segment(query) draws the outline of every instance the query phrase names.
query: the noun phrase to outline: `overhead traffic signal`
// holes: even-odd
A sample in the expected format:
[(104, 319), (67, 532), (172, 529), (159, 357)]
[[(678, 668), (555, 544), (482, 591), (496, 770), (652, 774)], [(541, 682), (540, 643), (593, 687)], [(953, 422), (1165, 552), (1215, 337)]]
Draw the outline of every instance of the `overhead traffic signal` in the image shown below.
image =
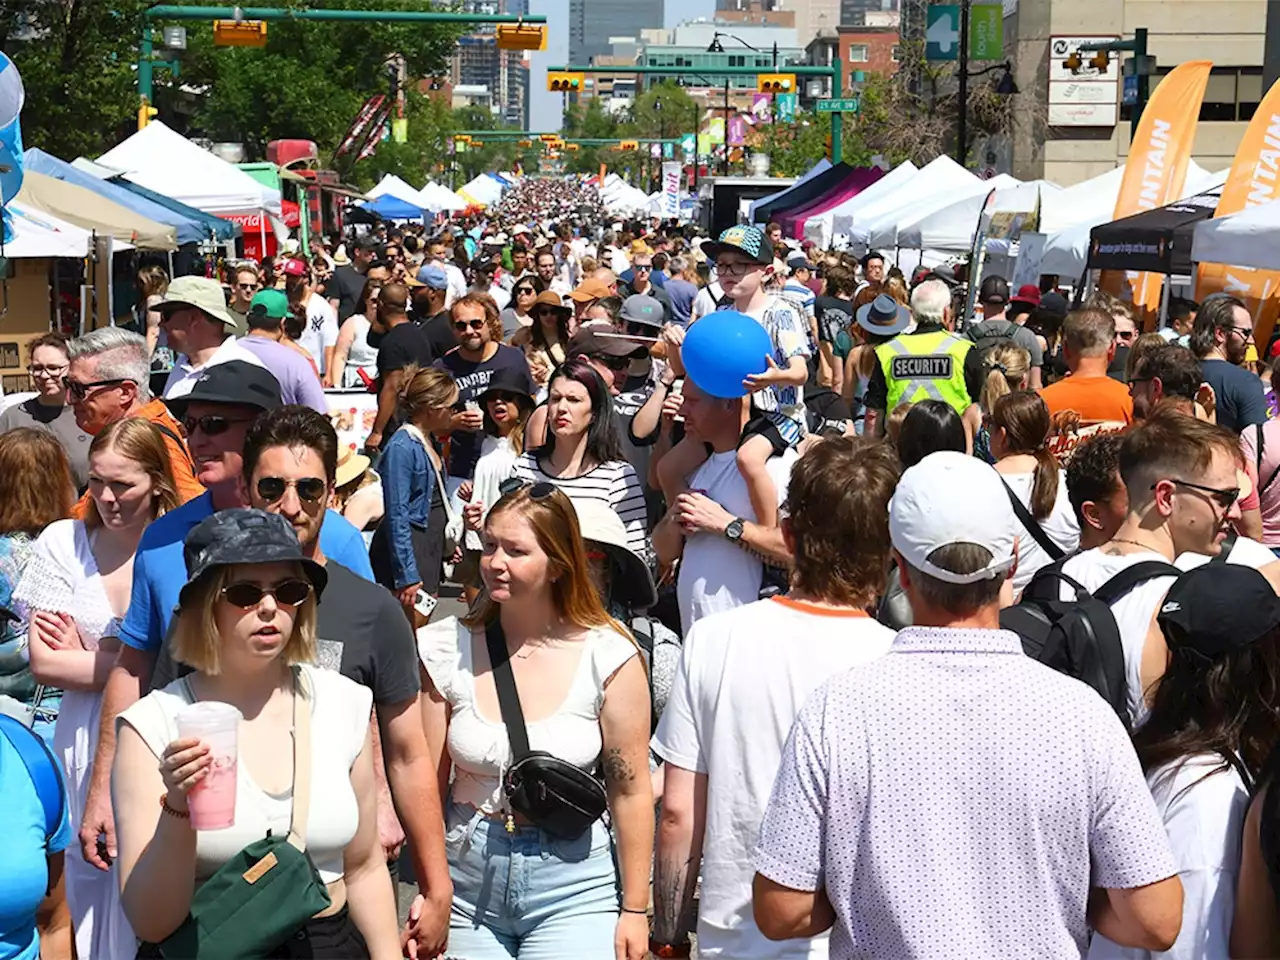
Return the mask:
[(533, 141), (525, 139), (517, 141), (517, 145), (522, 148), (528, 148), (533, 145)]
[(265, 21), (257, 20), (214, 20), (213, 25), (214, 46), (255, 47), (264, 47), (267, 41), (267, 25)]
[(565, 145), (565, 150), (575, 152), (581, 150), (581, 145), (577, 143), (569, 143)]
[(158, 110), (150, 105), (144, 97), (138, 109), (137, 116), (137, 127), (139, 131), (146, 127), (153, 118), (157, 116)]
[(639, 144), (637, 140), (621, 140), (617, 148), (622, 151), (633, 151), (639, 149)]
[(782, 94), (791, 93), (796, 90), (796, 74), (760, 74), (757, 79), (757, 88), (759, 93), (774, 94)]
[(547, 89), (552, 92), (573, 93), (581, 92), (585, 83), (585, 74), (581, 73), (557, 72), (550, 72), (547, 76)]
[(534, 50), (541, 51), (546, 49), (547, 39), (546, 27), (542, 25), (526, 24), (519, 23), (515, 24), (499, 24), (496, 28), (497, 48), (507, 50)]

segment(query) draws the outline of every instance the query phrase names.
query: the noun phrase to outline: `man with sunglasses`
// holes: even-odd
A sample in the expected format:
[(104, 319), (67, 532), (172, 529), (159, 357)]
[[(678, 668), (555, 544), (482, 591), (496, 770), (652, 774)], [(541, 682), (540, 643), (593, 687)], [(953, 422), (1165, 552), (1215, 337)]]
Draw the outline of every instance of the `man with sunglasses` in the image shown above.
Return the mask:
[(214, 280), (200, 276), (185, 276), (174, 279), (157, 308), (161, 314), (161, 329), (166, 334), (169, 346), (179, 355), (164, 387), (164, 400), (171, 402), (187, 394), (208, 368), (234, 360), (261, 366), (261, 361), (252, 353), (241, 347), (232, 332), (236, 323), (227, 308), (221, 285)]
[(228, 310), (236, 321), (234, 332), (237, 337), (243, 337), (248, 330), (247, 316), (252, 298), (262, 287), (261, 281), (257, 268), (251, 263), (246, 262), (236, 267), (231, 278), (231, 295), (228, 305)]
[[(104, 690), (95, 773), (90, 785), (80, 836), (86, 860), (103, 870), (110, 864), (99, 852), (99, 837), (104, 834), (107, 855), (115, 857), (114, 821), (111, 814), (109, 787), (110, 764), (115, 748), (114, 718), (149, 690), (154, 669), (186, 576), (182, 548), (188, 531), (219, 510), (247, 506), (243, 481), (243, 450), (249, 427), (258, 415), (281, 407), (278, 381), (264, 368), (234, 360), (211, 368), (194, 384), (191, 392), (173, 403), (174, 410), (184, 421), (198, 477), (207, 492), (152, 522), (143, 533), (134, 560), (130, 604), (119, 631), (121, 650)], [(372, 580), (372, 572), (362, 537), (348, 522), (336, 513), (321, 533), (323, 553)]]
[(470, 293), (454, 303), (450, 311), (451, 323), (457, 346), (435, 361), (435, 366), (449, 372), (457, 383), (459, 394), (454, 410), (447, 466), (448, 493), (452, 496), (463, 482), (473, 478), (483, 438), (484, 418), (477, 399), (487, 388), (496, 370), (509, 370), (522, 380), (529, 395), (536, 393), (524, 352), (518, 348), (494, 341), (492, 334), (498, 318), (498, 307), (491, 298), (482, 294)]
[(1233, 296), (1214, 295), (1206, 299), (1198, 310), (1190, 338), (1191, 349), (1200, 360), (1204, 379), (1214, 392), (1217, 422), (1237, 434), (1249, 426), (1264, 424), (1268, 418), (1266, 401), (1259, 378), (1243, 366), (1248, 349), (1253, 342), (1253, 321), (1243, 302)]
[(654, 279), (653, 254), (647, 250), (637, 253), (633, 257), (629, 280), (625, 274), (618, 279), (623, 285), (623, 296), (644, 296), (655, 300), (661, 305), (663, 312), (663, 323), (671, 322), (672, 313), (670, 299), (667, 293)]
[[(1122, 571), (1147, 560), (1168, 563), (1167, 575), (1157, 575), (1138, 583), (1110, 604), (1120, 635), (1126, 669), (1129, 724), (1136, 729), (1149, 713), (1145, 695), (1164, 672), (1168, 651), (1156, 618), (1178, 571), (1172, 564), (1185, 553), (1217, 557), (1232, 525), (1240, 520), (1238, 471), (1240, 456), (1237, 437), (1228, 430), (1173, 411), (1161, 411), (1125, 433), (1119, 453), (1119, 470), (1129, 498), (1125, 520), (1106, 543), (1068, 558), (1061, 571), (1093, 593)], [(1074, 599), (1074, 590), (1064, 584), (1062, 599)]]

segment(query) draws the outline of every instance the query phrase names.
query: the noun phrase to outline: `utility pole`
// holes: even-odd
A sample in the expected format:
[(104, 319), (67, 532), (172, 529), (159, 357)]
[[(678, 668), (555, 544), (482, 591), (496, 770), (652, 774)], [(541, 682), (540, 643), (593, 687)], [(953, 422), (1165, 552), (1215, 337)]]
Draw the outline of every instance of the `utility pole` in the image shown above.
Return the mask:
[(965, 167), (967, 160), (967, 102), (969, 73), (968, 68), (969, 47), (968, 43), (970, 7), (969, 0), (961, 0), (960, 11), (958, 65), (958, 102), (956, 158), (961, 167)]

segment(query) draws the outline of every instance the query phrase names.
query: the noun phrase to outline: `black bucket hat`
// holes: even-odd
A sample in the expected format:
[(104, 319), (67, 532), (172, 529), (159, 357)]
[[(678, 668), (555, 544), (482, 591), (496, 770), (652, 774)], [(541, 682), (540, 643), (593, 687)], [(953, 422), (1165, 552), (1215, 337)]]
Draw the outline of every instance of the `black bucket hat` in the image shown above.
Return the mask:
[(525, 378), (520, 369), (505, 367), (501, 367), (494, 370), (486, 387), (477, 397), (477, 402), (483, 407), (489, 394), (499, 391), (516, 395), (521, 406), (528, 410), (532, 410), (535, 405), (533, 396), (529, 392), (528, 385)]
[(281, 516), (257, 509), (236, 508), (217, 512), (194, 527), (187, 536), (184, 545), (184, 556), (189, 579), (180, 592), (179, 605), (186, 601), (191, 587), (213, 569), (228, 565), (291, 562), (300, 563), (318, 599), (327, 583), (327, 572), (323, 566), (304, 556), (301, 545), (291, 525)]

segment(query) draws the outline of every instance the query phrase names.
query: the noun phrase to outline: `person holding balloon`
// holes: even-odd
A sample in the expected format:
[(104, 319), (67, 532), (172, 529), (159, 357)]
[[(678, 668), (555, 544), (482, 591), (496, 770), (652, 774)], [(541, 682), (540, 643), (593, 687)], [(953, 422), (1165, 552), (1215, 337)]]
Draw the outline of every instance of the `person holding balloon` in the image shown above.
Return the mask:
[[(716, 265), (719, 281), (732, 305), (698, 320), (684, 337), (671, 337), (668, 350), (679, 343), (679, 363), (702, 392), (717, 398), (751, 397), (750, 415), (737, 448), (737, 466), (746, 483), (756, 519), (768, 528), (777, 525), (777, 490), (767, 468), (768, 460), (798, 446), (805, 433), (803, 388), (808, 376), (809, 341), (807, 321), (789, 301), (767, 290), (775, 276), (774, 246), (759, 228), (738, 225), (723, 231), (718, 241), (704, 243), (701, 248)], [(687, 478), (708, 459), (705, 446), (687, 437), (676, 444), (658, 466), (658, 475), (667, 503), (674, 503), (686, 486)]]

